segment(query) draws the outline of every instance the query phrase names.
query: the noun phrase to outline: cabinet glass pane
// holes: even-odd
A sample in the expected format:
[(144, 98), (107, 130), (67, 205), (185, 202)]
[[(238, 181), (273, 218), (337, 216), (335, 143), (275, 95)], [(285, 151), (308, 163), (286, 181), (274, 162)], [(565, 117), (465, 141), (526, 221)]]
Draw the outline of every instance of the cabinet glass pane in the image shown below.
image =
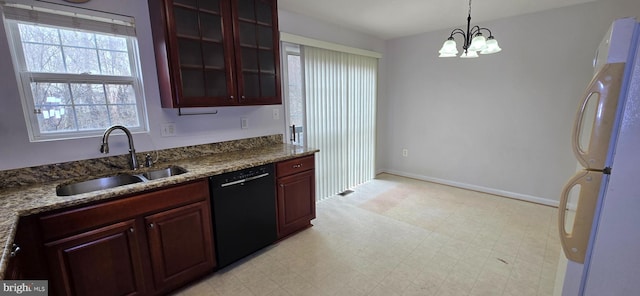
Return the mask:
[(237, 4), (238, 6), (238, 14), (239, 18), (241, 18), (251, 20), (255, 20), (255, 11), (254, 0), (239, 0)]
[(276, 88), (275, 75), (271, 74), (266, 74), (262, 73), (260, 76), (261, 81), (261, 93), (263, 97), (272, 97), (276, 95)]
[(220, 16), (201, 12), (200, 15), (200, 21), (202, 25), (202, 38), (205, 39), (220, 41), (222, 40), (222, 21)]
[(186, 69), (181, 69), (182, 83), (183, 96), (188, 97), (204, 97), (204, 82), (203, 75), (202, 71), (198, 70)]
[(196, 7), (197, 5), (197, 0), (174, 0), (173, 3), (178, 4), (186, 5), (187, 6)]
[(228, 96), (227, 92), (226, 79), (225, 73), (221, 71), (206, 71), (205, 76), (207, 95), (208, 96), (220, 97), (224, 97)]
[(199, 33), (198, 19), (198, 15), (196, 11), (182, 8), (178, 7), (174, 7), (174, 12), (175, 22), (177, 35), (184, 36), (188, 36), (192, 37), (199, 38), (200, 34)]
[(198, 41), (187, 39), (179, 39), (179, 48), (180, 64), (183, 65), (198, 66), (202, 67), (202, 54), (200, 44)]
[(256, 26), (252, 24), (244, 22), (240, 22), (240, 31), (239, 36), (240, 40), (240, 44), (244, 46), (250, 46), (255, 47), (256, 45)]
[(256, 50), (251, 48), (242, 48), (242, 69), (246, 71), (258, 71), (258, 58)]
[(257, 10), (256, 10), (258, 22), (268, 24), (272, 24), (272, 9), (271, 4), (266, 1), (262, 0), (258, 0), (257, 3)]
[(258, 43), (259, 47), (267, 49), (269, 49), (273, 48), (273, 38), (272, 27), (258, 26)]
[(199, 4), (201, 9), (216, 12), (221, 12), (219, 0), (205, 0), (203, 1), (201, 0)]
[(260, 91), (259, 86), (260, 88), (259, 78), (258, 74), (254, 73), (250, 73), (244, 72), (243, 75), (244, 84), (244, 88), (243, 92), (246, 97), (258, 97)]
[(202, 46), (204, 54), (204, 66), (208, 68), (225, 69), (224, 60), (224, 50), (222, 44), (218, 43), (208, 42), (203, 42)]
[(270, 73), (274, 74), (275, 72), (275, 63), (273, 53), (272, 51), (260, 50), (259, 53), (259, 59), (260, 71), (263, 73)]

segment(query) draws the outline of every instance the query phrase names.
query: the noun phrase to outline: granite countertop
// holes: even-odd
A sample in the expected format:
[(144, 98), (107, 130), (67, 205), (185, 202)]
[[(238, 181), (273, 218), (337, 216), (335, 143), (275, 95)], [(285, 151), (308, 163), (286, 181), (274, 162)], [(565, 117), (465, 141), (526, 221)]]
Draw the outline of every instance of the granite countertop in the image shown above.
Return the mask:
[(87, 203), (159, 188), (170, 185), (196, 180), (223, 173), (313, 154), (319, 150), (286, 144), (272, 144), (244, 150), (210, 154), (205, 156), (177, 160), (154, 164), (154, 168), (162, 168), (172, 165), (176, 165), (186, 169), (187, 173), (174, 176), (87, 193), (69, 196), (56, 196), (56, 185), (66, 182), (61, 181), (35, 185), (18, 187), (0, 190), (0, 244), (3, 248), (0, 260), (0, 279), (4, 278), (4, 274), (20, 217)]

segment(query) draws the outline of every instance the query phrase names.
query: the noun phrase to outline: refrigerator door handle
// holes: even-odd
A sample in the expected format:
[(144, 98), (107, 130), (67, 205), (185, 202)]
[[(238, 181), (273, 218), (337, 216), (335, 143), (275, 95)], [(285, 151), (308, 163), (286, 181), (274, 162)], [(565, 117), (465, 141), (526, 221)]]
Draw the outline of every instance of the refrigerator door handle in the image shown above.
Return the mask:
[[(624, 75), (625, 63), (613, 63), (604, 65), (591, 81), (583, 97), (574, 122), (572, 137), (572, 146), (574, 154), (582, 166), (589, 169), (602, 169), (604, 168), (612, 132), (612, 128), (615, 120), (621, 85)], [(596, 108), (593, 120), (592, 130), (583, 130), (587, 107), (594, 94), (598, 95)], [(586, 132), (590, 133), (588, 147), (581, 147), (580, 142), (581, 135)]]
[[(568, 259), (580, 263), (584, 263), (586, 253), (589, 241), (596, 206), (598, 199), (600, 186), (602, 182), (603, 173), (595, 171), (583, 171), (579, 172), (571, 178), (565, 186), (562, 192), (558, 210), (558, 227), (560, 234), (560, 240), (564, 253)], [(577, 201), (576, 199), (569, 209), (575, 209), (575, 216), (572, 229), (570, 233), (566, 230), (567, 207), (572, 188), (579, 185), (580, 189)]]

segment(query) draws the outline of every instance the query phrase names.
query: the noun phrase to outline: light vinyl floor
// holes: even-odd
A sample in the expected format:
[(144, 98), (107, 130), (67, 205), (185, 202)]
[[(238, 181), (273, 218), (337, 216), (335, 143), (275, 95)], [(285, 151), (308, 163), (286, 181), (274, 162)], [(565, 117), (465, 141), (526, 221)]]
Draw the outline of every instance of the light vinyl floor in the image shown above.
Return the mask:
[(293, 295), (382, 295), (386, 296), (401, 295), (552, 295), (560, 251), (556, 219), (557, 208), (385, 174), (381, 174), (376, 179), (355, 188), (355, 192), (344, 197), (336, 196), (318, 203), (314, 226), (223, 269), (175, 293), (182, 296), (203, 295)]

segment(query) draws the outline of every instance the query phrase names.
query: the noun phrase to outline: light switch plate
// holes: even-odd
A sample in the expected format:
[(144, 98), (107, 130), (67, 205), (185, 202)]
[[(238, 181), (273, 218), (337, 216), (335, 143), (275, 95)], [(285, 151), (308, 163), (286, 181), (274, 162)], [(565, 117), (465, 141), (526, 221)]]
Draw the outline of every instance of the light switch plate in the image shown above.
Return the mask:
[(281, 110), (277, 109), (273, 109), (273, 119), (275, 120), (279, 120), (280, 118), (280, 113), (279, 111)]

